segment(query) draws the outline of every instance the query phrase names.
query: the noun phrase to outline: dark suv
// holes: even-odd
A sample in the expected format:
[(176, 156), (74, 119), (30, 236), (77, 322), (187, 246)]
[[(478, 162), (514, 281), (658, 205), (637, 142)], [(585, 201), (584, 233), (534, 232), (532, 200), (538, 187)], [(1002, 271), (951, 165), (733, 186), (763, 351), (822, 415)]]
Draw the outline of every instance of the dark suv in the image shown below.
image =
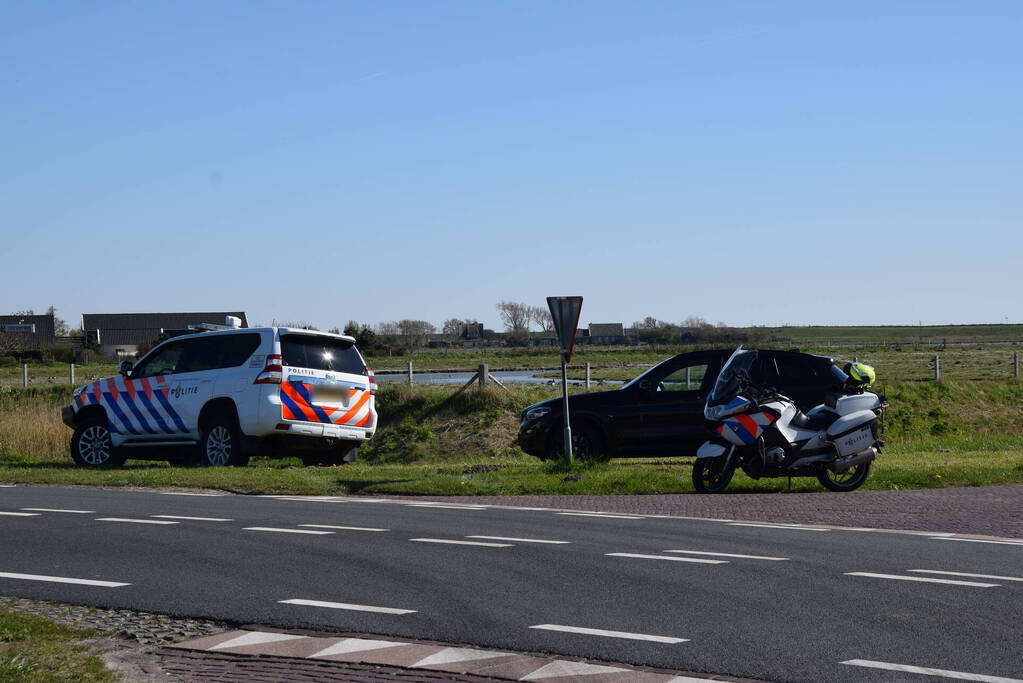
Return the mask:
[[(683, 353), (654, 366), (617, 390), (574, 395), (569, 398), (574, 454), (581, 459), (605, 460), (614, 457), (672, 456), (691, 455), (706, 438), (703, 413), (706, 397), (732, 349)], [(760, 350), (751, 378), (759, 385), (773, 387), (792, 399), (804, 412), (823, 402), (826, 394), (835, 389), (834, 359), (795, 351)], [(517, 442), (526, 453), (544, 459), (560, 458), (563, 447), (563, 416), (562, 399), (558, 398), (531, 405), (523, 413)]]

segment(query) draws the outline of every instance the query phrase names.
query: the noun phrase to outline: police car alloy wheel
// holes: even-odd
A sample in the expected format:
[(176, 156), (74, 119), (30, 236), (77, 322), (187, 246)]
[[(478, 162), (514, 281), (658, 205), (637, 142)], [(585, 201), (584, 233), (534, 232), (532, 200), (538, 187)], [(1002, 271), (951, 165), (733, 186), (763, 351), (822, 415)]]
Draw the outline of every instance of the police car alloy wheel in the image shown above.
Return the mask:
[(222, 425), (216, 425), (209, 432), (206, 438), (205, 448), (207, 464), (218, 466), (225, 466), (230, 462), (232, 447), (232, 437), (228, 429)]
[(122, 464), (125, 458), (113, 447), (108, 426), (99, 421), (90, 421), (76, 427), (71, 444), (71, 456), (76, 464), (87, 467), (95, 467), (116, 466)]

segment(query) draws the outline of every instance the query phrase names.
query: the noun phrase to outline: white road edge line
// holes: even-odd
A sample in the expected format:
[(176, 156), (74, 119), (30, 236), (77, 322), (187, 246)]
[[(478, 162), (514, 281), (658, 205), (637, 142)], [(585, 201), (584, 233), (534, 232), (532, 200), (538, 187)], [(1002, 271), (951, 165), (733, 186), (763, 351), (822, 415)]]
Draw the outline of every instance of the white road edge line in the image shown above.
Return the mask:
[(889, 574), (862, 572), (851, 572), (844, 575), (907, 581), (934, 583), (966, 586), (986, 588), (996, 587), (1000, 584), (984, 583), (932, 578)]
[(984, 543), (1019, 546), (1023, 546), (1023, 541), (1003, 541), (979, 539), (961, 538), (934, 536), (929, 536), (933, 540), (954, 541), (963, 542)]
[(107, 518), (96, 518), (95, 521), (130, 523), (161, 525), (170, 525), (177, 524), (180, 522), (171, 521), (144, 519), (120, 518), (109, 517)]
[(75, 578), (3, 572), (0, 572), (0, 578), (4, 578), (58, 583), (86, 585), (104, 587), (120, 587), (132, 585), (128, 583)]
[(684, 639), (672, 637), (625, 632), (578, 627), (552, 624), (541, 624), (528, 627), (534, 629), (555, 631), (587, 635), (591, 635), (627, 639), (648, 641), (673, 644), (688, 642), (688, 639)]
[(186, 516), (164, 515), (151, 515), (152, 518), (179, 520), (200, 521), (229, 522), (235, 520), (228, 518), (218, 518), (204, 517)]
[(320, 528), (325, 529), (348, 530), (374, 532), (384, 532), (389, 531), (388, 529), (378, 528), (371, 528), (348, 526), (327, 525), (319, 524), (299, 524), (300, 527)]
[(1022, 679), (1018, 679), (947, 670), (867, 660), (856, 659), (841, 662), (841, 664), (919, 674), (985, 683), (1023, 683)]
[(278, 602), (282, 604), (288, 604), (319, 607), (357, 611), (373, 612), (398, 615), (415, 613), (416, 610), (401, 609), (344, 603), (311, 600), (299, 599), (287, 599)]
[(412, 538), (408, 541), (416, 542), (420, 542), (446, 544), (463, 545), (491, 547), (513, 547), (512, 544), (481, 542), (445, 539), (423, 538)]
[(44, 512), (68, 513), (81, 514), (96, 514), (96, 512), (88, 510), (64, 509), (34, 508), (28, 507), (19, 509), (27, 511)]
[(661, 560), (707, 564), (724, 564), (729, 562), (724, 560), (714, 560), (698, 558), (668, 556), (630, 553), (607, 553), (606, 556)]
[(335, 533), (330, 531), (323, 531), (303, 529), (273, 528), (274, 527), (247, 527), (242, 530), (248, 530), (270, 532), (288, 533), (314, 535), (325, 535)]
[(471, 535), (465, 537), (467, 538), (491, 540), (529, 543), (548, 544), (568, 544), (571, 542), (556, 540), (537, 539), (521, 538), (503, 537), (480, 535)]
[(156, 492), (162, 495), (194, 496), (214, 497), (218, 497), (223, 496), (228, 494), (206, 493), (178, 492)]
[(1011, 577), (1005, 576), (970, 573), (920, 569), (910, 569), (906, 571), (912, 572), (963, 577), (974, 578), (998, 580), (1008, 581), (1023, 582), (1023, 577)]
[(787, 561), (791, 558), (780, 557), (760, 556), (725, 553), (698, 551), (686, 550), (666, 550), (667, 553), (675, 553), (710, 556), (758, 560), (775, 561)]
[(488, 509), (486, 507), (472, 506), (441, 505), (439, 504), (414, 503), (402, 504), (409, 507), (436, 509), (474, 510), (475, 511)]
[(5, 516), (23, 517), (34, 516), (40, 516), (39, 513), (29, 512), (0, 512), (0, 515)]
[(558, 515), (569, 516), (577, 516), (614, 519), (645, 519), (641, 516), (636, 516), (620, 515), (597, 513), (573, 512), (559, 512)]
[(750, 523), (732, 522), (727, 525), (734, 526), (764, 528), (776, 529), (812, 531), (821, 532), (830, 531), (830, 529), (824, 528), (806, 527), (791, 525), (765, 524), (755, 523)]

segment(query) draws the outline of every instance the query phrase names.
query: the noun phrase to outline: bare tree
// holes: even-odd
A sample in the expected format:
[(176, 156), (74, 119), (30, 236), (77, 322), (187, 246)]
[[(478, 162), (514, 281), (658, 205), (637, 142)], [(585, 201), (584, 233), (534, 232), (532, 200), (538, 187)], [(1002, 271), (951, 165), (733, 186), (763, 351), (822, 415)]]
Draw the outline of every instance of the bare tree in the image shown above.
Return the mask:
[(421, 320), (414, 320), (404, 319), (396, 322), (400, 333), (404, 338), (406, 344), (410, 349), (422, 345), (428, 336), (436, 332), (436, 328), (431, 323)]
[(451, 318), (443, 322), (442, 329), (443, 334), (450, 335), (456, 335), (460, 334), (463, 326), (467, 323), (461, 319), (455, 318)]
[(637, 329), (656, 329), (668, 325), (665, 323), (652, 316), (646, 316), (643, 320), (634, 322), (632, 326)]
[(549, 308), (529, 306), (530, 321), (536, 324), (543, 332), (548, 333), (552, 332), (554, 328), (554, 323)]
[(505, 326), (506, 330), (514, 334), (528, 332), (531, 317), (530, 312), (530, 306), (522, 303), (506, 301), (501, 301), (496, 306), (499, 311), (502, 322)]
[(685, 328), (698, 329), (704, 329), (714, 327), (707, 320), (699, 316), (691, 315), (683, 321), (681, 326)]
[(51, 305), (47, 310), (46, 315), (49, 315), (53, 316), (54, 322), (54, 336), (68, 336), (70, 332), (67, 322), (60, 318), (56, 314), (57, 311), (55, 307)]

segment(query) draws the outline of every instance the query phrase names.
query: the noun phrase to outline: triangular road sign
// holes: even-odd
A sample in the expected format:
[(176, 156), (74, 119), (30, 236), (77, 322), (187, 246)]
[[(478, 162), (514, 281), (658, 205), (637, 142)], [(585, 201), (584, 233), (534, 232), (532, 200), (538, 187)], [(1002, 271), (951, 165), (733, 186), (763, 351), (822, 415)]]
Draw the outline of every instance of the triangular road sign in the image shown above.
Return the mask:
[(575, 342), (577, 328), (583, 300), (583, 296), (569, 296), (565, 297), (546, 297), (561, 349), (565, 356), (566, 363), (570, 361)]

